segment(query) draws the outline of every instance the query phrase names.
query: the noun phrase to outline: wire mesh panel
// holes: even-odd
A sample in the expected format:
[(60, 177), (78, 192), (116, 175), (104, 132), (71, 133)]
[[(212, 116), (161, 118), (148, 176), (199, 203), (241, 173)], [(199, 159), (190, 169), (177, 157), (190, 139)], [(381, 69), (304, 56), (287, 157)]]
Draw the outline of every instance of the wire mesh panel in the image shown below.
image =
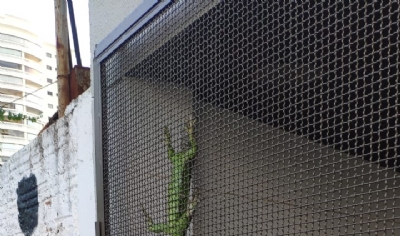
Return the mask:
[(102, 130), (105, 226), (107, 235), (385, 235), (400, 235), (399, 78), (400, 43), (399, 26), (399, 4), (395, 1), (255, 1), (194, 1), (176, 1), (101, 62)]

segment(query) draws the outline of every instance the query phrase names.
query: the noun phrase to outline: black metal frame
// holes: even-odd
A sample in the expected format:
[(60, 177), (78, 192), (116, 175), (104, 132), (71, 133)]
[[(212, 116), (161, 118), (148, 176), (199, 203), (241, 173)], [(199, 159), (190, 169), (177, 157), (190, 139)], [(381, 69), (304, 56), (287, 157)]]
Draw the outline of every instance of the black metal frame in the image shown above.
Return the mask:
[[(165, 43), (171, 37), (179, 33), (180, 30), (185, 28), (186, 25), (190, 24), (190, 20), (182, 21), (182, 19), (191, 19), (190, 14), (202, 15), (201, 11), (207, 12), (212, 3), (220, 2), (217, 0), (209, 1), (212, 2), (204, 8), (200, 6), (202, 1), (194, 1), (194, 3), (186, 7), (185, 11), (181, 11), (180, 4), (185, 1), (171, 1), (166, 2), (162, 1), (148, 1), (137, 9), (126, 19), (108, 36), (98, 45), (95, 51), (94, 68), (95, 111), (95, 128), (96, 162), (97, 200), (98, 222), (96, 222), (96, 235), (104, 235), (105, 229), (106, 228), (104, 224), (105, 220), (105, 213), (107, 213), (107, 209), (104, 204), (104, 199), (107, 199), (107, 187), (103, 188), (104, 179), (103, 171), (104, 169), (106, 178), (107, 176), (108, 167), (103, 169), (103, 154), (102, 152), (103, 148), (102, 143), (103, 137), (102, 128), (102, 119), (101, 88), (104, 88), (100, 81), (101, 73), (100, 65), (108, 64), (102, 62), (107, 62), (109, 58), (119, 54), (121, 52), (132, 60), (131, 54), (126, 53), (124, 42), (129, 42), (129, 46), (126, 47), (131, 51), (134, 44), (135, 50), (139, 47), (143, 47), (147, 49), (142, 53), (140, 58), (136, 57), (134, 61), (135, 65), (138, 63), (146, 64), (149, 60), (150, 62), (158, 60), (158, 58), (146, 57), (155, 51), (157, 52), (157, 48), (161, 48), (161, 52), (163, 46), (169, 46), (168, 44), (160, 45), (160, 42)], [(335, 96), (337, 94), (347, 94), (348, 92), (343, 89), (337, 92), (332, 88), (326, 90), (332, 94), (324, 94), (320, 92), (322, 87), (319, 83), (340, 87), (341, 86), (351, 89), (349, 85), (344, 86), (337, 81), (331, 82), (330, 84), (326, 81), (322, 80), (318, 83), (306, 81), (295, 81), (295, 84), (281, 83), (283, 81), (273, 80), (274, 84), (270, 84), (266, 85), (281, 91), (286, 91), (288, 94), (282, 96), (287, 98), (291, 97), (296, 98), (289, 93), (298, 94), (295, 90), (286, 89), (284, 86), (295, 88), (302, 90), (306, 90), (305, 97), (301, 92), (297, 97), (299, 101), (303, 101), (306, 103), (297, 102), (298, 107), (297, 110), (302, 111), (302, 106), (307, 107), (309, 97), (315, 97), (328, 99)], [(333, 145), (339, 145), (338, 150), (342, 147), (346, 147), (345, 149), (351, 149), (347, 148), (348, 143), (343, 144), (343, 141), (339, 142), (333, 138), (329, 139), (322, 135), (320, 131), (316, 132), (313, 130), (316, 126), (314, 123), (305, 119), (299, 119), (302, 117), (308, 117), (308, 110), (304, 109), (304, 115), (303, 113), (296, 117), (288, 118), (288, 120), (293, 120), (298, 119), (299, 124), (298, 127), (303, 127), (303, 129), (299, 131), (298, 135), (308, 135), (309, 133), (313, 135), (308, 137), (309, 139), (322, 141), (323, 144), (328, 143), (332, 147), (336, 147)], [(280, 127), (286, 129), (287, 132), (290, 132), (290, 126), (285, 126), (282, 116), (276, 115), (279, 118), (274, 118), (274, 115), (266, 116), (264, 114), (258, 113), (251, 109), (256, 108), (250, 106), (249, 109), (241, 108), (244, 115), (249, 115), (253, 119), (258, 119), (262, 122), (272, 124)], [(305, 73), (302, 71), (310, 71), (314, 70), (313, 68), (301, 67), (295, 67), (298, 65), (289, 65), (288, 67), (282, 68), (272, 68), (271, 71), (287, 75), (291, 73)], [(156, 24), (163, 29), (162, 39), (158, 40), (158, 32), (153, 32), (152, 36), (141, 30), (139, 30), (144, 28), (142, 27), (151, 28)], [(222, 93), (221, 97), (227, 95), (229, 91), (241, 89), (251, 89), (249, 82), (248, 87), (243, 86), (241, 87), (227, 86), (227, 90), (218, 90)], [(125, 76), (130, 75), (132, 76), (142, 70), (131, 70), (127, 72), (124, 67)], [(315, 70), (315, 74), (322, 74), (326, 76), (322, 78), (329, 78), (328, 72), (320, 71)], [(156, 18), (153, 18), (170, 3), (172, 3), (169, 8)], [(270, 103), (278, 103), (275, 107), (280, 106), (284, 107), (285, 104), (275, 100), (270, 100)], [(372, 89), (372, 91), (379, 91), (382, 89), (377, 85), (380, 88), (370, 88), (363, 84), (364, 90)], [(253, 101), (268, 101), (266, 99), (255, 96)], [(368, 151), (368, 153), (361, 153), (358, 155), (365, 157), (369, 154), (373, 153), (373, 151)], [(355, 113), (354, 117), (361, 117), (364, 113), (357, 114)], [(178, 26), (173, 29), (171, 34), (170, 29), (171, 25)], [(161, 53), (158, 53), (157, 57), (161, 55), (162, 60), (167, 61), (166, 58), (163, 58)], [(272, 121), (277, 122), (275, 121), (280, 119), (283, 123), (273, 123)], [(331, 123), (328, 127), (335, 127), (335, 123)], [(136, 39), (140, 39), (140, 44), (136, 44)], [(343, 63), (340, 60), (335, 66), (339, 67), (339, 63)], [(193, 9), (197, 9), (198, 13), (193, 13)], [(168, 73), (168, 69), (159, 73)], [(222, 81), (218, 86), (219, 87), (223, 87)], [(321, 125), (316, 128), (322, 131)], [(382, 92), (380, 92), (379, 96), (384, 97)], [(130, 69), (133, 63), (130, 63), (128, 69)], [(126, 91), (124, 87), (119, 91)], [(356, 151), (356, 148), (352, 147), (351, 150)], [(288, 112), (286, 113), (295, 115), (295, 113)], [(264, 106), (265, 107), (269, 106), (267, 102)], [(373, 123), (377, 123), (379, 127), (379, 122), (374, 121)], [(201, 32), (209, 32), (206, 29)], [(296, 173), (302, 173), (299, 169)], [(179, 60), (182, 61), (188, 59), (186, 58)], [(318, 104), (322, 104), (323, 102), (318, 101)], [(174, 61), (179, 61), (178, 59), (174, 58)], [(220, 107), (230, 109), (231, 107)], [(172, 10), (173, 14), (168, 14)], [(306, 35), (301, 35), (306, 39)], [(368, 62), (363, 62), (367, 64), (372, 64)], [(340, 101), (339, 104), (346, 103)], [(272, 115), (276, 111), (271, 111)], [(274, 57), (268, 57), (272, 60)], [(304, 124), (313, 124), (307, 126)], [(324, 39), (328, 40), (329, 36)], [(152, 47), (148, 47), (150, 43)], [(363, 72), (367, 74), (371, 72)], [(271, 88), (270, 92), (274, 92)], [(342, 131), (339, 135), (343, 135)], [(376, 140), (372, 142), (378, 143)], [(205, 34), (201, 37), (206, 37)], [(103, 77), (103, 84), (105, 81)], [(275, 97), (271, 95), (270, 98)], [(349, 207), (346, 203), (345, 206)], [(228, 16), (224, 18), (230, 18)], [(298, 22), (304, 22), (300, 20)], [(275, 38), (279, 40), (279, 37)], [(223, 43), (219, 44), (223, 46)], [(184, 55), (181, 52), (180, 55)], [(232, 82), (227, 84), (233, 84)], [(108, 91), (107, 89), (102, 91)], [(354, 96), (358, 98), (358, 95)], [(316, 100), (313, 100), (315, 104)], [(324, 132), (328, 134), (330, 132)], [(319, 192), (321, 195), (323, 192)], [(198, 92), (201, 94), (202, 91)], [(310, 161), (307, 157), (308, 162)], [(152, 39), (148, 41), (147, 39)], [(257, 109), (261, 111), (262, 109)], [(336, 162), (332, 164), (337, 164)], [(276, 28), (277, 32), (278, 28)], [(311, 33), (311, 31), (307, 33)]]
[(139, 6), (126, 18), (107, 36), (96, 47), (94, 54), (93, 68), (94, 78), (94, 111), (95, 133), (95, 154), (96, 188), (97, 214), (97, 222), (95, 223), (96, 231), (96, 235), (103, 236), (105, 231), (104, 220), (105, 222), (104, 209), (103, 165), (102, 142), (102, 120), (101, 93), (100, 64), (104, 59), (115, 51), (125, 40), (133, 35), (147, 23), (157, 15), (163, 9), (170, 4), (172, 0), (163, 1), (159, 0), (146, 0)]

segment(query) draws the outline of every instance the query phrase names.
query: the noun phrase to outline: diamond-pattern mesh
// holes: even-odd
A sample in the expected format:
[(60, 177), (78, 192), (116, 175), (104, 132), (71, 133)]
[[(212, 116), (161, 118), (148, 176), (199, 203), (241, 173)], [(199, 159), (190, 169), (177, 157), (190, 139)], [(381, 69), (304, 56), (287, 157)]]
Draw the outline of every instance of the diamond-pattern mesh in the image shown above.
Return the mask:
[[(105, 217), (106, 235), (381, 235), (400, 235), (400, 197), (399, 58), (400, 54), (399, 5), (397, 1), (211, 1), (193, 1), (175, 2), (101, 62), (101, 74)], [(179, 157), (168, 154), (165, 127), (170, 131), (171, 144), (176, 153), (191, 150), (190, 136), (184, 126), (190, 121), (194, 121), (195, 156), (179, 165), (170, 160)], [(165, 223), (157, 230), (151, 226), (150, 217), (154, 224)]]

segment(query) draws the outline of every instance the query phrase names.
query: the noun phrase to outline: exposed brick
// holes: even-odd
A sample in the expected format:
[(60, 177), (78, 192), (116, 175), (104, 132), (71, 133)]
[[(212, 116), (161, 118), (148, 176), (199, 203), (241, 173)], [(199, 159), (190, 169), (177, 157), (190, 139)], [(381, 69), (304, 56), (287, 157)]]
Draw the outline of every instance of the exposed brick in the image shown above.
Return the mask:
[(76, 99), (76, 98), (90, 87), (90, 68), (78, 66), (75, 66), (72, 71), (70, 75), (70, 96), (71, 100)]

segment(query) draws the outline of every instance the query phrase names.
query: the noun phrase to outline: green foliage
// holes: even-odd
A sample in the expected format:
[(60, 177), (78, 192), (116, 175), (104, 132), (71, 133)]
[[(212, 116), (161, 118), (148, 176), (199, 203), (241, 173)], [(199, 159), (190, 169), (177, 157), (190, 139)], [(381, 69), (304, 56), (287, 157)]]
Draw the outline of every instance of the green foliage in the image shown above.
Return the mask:
[(1, 108), (0, 109), (0, 121), (6, 121), (4, 120), (15, 121), (28, 120), (32, 122), (37, 122), (37, 121), (41, 116), (36, 117), (32, 117), (24, 115), (20, 113), (17, 114), (10, 112), (9, 111), (7, 115), (5, 115), (6, 111)]
[(4, 121), (5, 117), (4, 119), (4, 115), (6, 111), (1, 108), (0, 109), (0, 121)]
[[(11, 112), (7, 112), (9, 113), (6, 115), (6, 111), (0, 107), (0, 122), (7, 121), (15, 121), (28, 120), (32, 122), (37, 122), (38, 119), (41, 118), (41, 115), (37, 117), (32, 117), (21, 114), (22, 113), (15, 114)], [(4, 135), (4, 131), (0, 129), (0, 135)], [(1, 147), (0, 150), (1, 152)], [(1, 146), (1, 142), (0, 144)]]

